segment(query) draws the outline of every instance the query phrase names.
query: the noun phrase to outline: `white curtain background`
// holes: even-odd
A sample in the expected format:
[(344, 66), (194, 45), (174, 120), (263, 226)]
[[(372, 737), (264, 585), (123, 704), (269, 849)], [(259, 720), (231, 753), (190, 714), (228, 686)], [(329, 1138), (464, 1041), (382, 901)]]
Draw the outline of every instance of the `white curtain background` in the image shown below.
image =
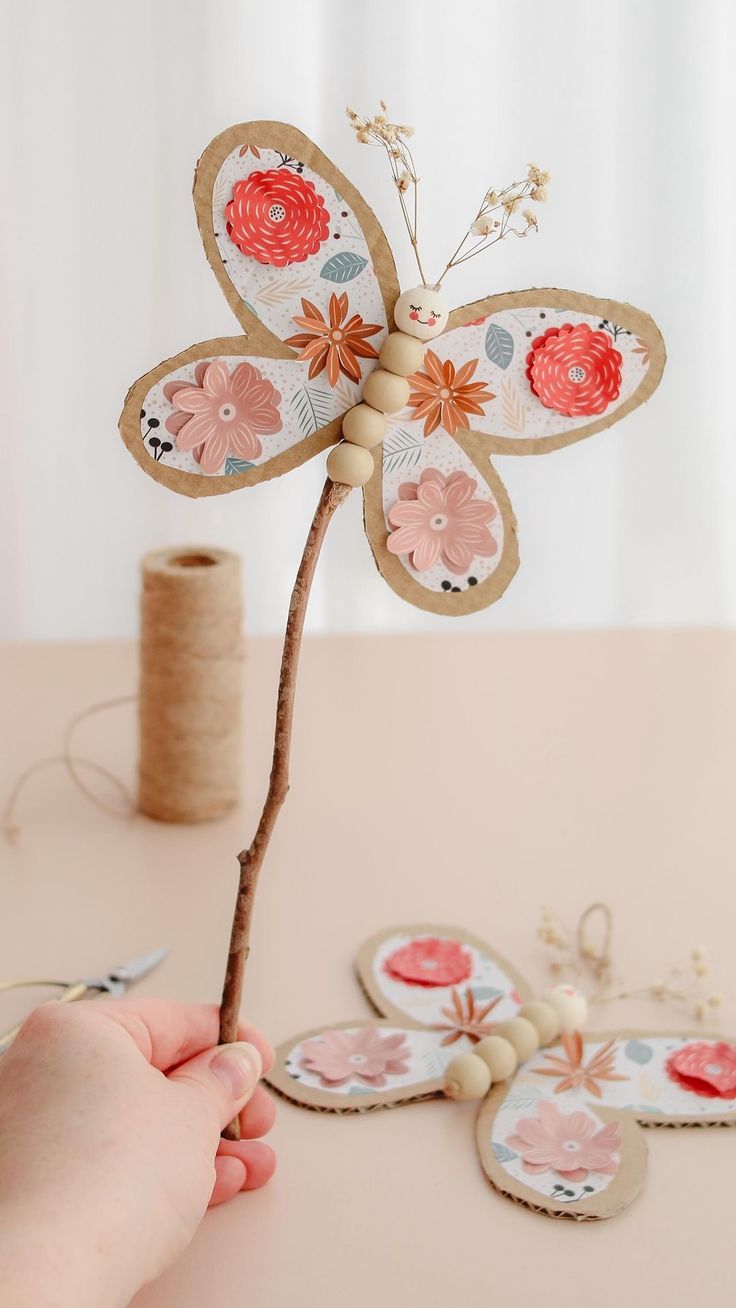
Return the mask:
[[(506, 243), (458, 271), (445, 289), (458, 305), (499, 290), (551, 285), (632, 301), (658, 319), (670, 357), (662, 386), (651, 402), (612, 430), (551, 456), (497, 459), (519, 518), (521, 571), (500, 603), (462, 623), (467, 628), (731, 624), (736, 617), (736, 483), (734, 281), (735, 7), (731, 0), (526, 0), (277, 0), (7, 0), (2, 5), (0, 96), (3, 201), (1, 206), (2, 636), (18, 640), (114, 637), (136, 629), (139, 557), (152, 546), (194, 542), (225, 545), (244, 555), (249, 630), (274, 632), (283, 626), (293, 573), (323, 477), (323, 457), (273, 483), (198, 503), (175, 495), (144, 476), (116, 436), (117, 419), (128, 384), (155, 363), (197, 340), (238, 330), (200, 248), (191, 198), (192, 167), (209, 140), (228, 125), (255, 117), (298, 123), (357, 184), (386, 226), (404, 286), (417, 280), (382, 155), (356, 144), (343, 116), (346, 103), (371, 112), (382, 95), (397, 118), (415, 124), (427, 261), (439, 267), (469, 219), (484, 183), (506, 183), (534, 159), (554, 175), (538, 238)], [(459, 625), (412, 609), (395, 596), (374, 570), (356, 494), (333, 523), (309, 619), (313, 630), (454, 630)]]

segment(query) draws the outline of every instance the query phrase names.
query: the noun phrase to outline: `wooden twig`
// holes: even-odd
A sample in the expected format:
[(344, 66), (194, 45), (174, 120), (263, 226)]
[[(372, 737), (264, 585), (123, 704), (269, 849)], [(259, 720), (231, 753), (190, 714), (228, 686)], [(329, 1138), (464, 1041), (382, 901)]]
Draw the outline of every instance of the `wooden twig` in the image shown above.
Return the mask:
[[(236, 1040), (241, 1003), (244, 972), (249, 952), (249, 938), (257, 881), (278, 815), (289, 790), (289, 765), (297, 675), (302, 636), (311, 588), (320, 552), (329, 523), (335, 511), (350, 493), (351, 487), (342, 483), (333, 483), (328, 477), (322, 491), (308, 535), (292, 592), (284, 639), (277, 702), (272, 763), (268, 792), (255, 836), (249, 848), (238, 855), (240, 874), (221, 1004), (219, 1041), (226, 1044)], [(239, 1140), (239, 1123), (236, 1118), (223, 1132), (223, 1138)]]

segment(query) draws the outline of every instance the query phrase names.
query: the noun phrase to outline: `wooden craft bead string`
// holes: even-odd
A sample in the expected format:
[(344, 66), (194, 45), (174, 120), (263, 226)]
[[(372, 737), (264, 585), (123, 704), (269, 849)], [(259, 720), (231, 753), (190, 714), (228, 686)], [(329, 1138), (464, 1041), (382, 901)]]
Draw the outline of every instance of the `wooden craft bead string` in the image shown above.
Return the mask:
[(374, 463), (371, 451), (382, 442), (386, 429), (386, 415), (397, 413), (408, 403), (410, 395), (409, 377), (422, 367), (427, 341), (442, 333), (447, 323), (447, 309), (437, 287), (431, 288), (425, 285), (408, 290), (399, 297), (394, 308), (394, 319), (397, 330), (391, 331), (383, 342), (379, 355), (380, 366), (369, 374), (364, 384), (363, 401), (349, 410), (342, 422), (342, 441), (332, 449), (327, 460), (327, 474), (332, 480), (355, 488), (366, 484), (374, 472)]
[(381, 366), (368, 375), (364, 387), (364, 400), (347, 412), (343, 420), (341, 442), (332, 449), (327, 460), (327, 473), (333, 481), (356, 487), (364, 485), (374, 473), (374, 463), (371, 451), (383, 441), (387, 424), (386, 415), (400, 410), (409, 401), (410, 387), (406, 378), (421, 367), (425, 351), (423, 343), (401, 332), (392, 332), (387, 336), (379, 353)]
[(196, 822), (217, 818), (234, 806), (240, 799), (242, 666), (243, 654), (241, 569), (238, 556), (224, 549), (175, 549), (154, 551), (143, 558), (142, 577), (139, 708), (140, 744), (138, 779), (138, 807), (148, 816), (170, 822)]
[(570, 985), (549, 987), (542, 998), (522, 1004), (517, 1015), (497, 1026), (494, 1033), (483, 1038), (474, 1047), (472, 1052), (457, 1056), (448, 1063), (445, 1071), (444, 1092), (447, 1097), (460, 1101), (482, 1099), (496, 1082), (509, 1080), (520, 1064), (528, 1060), (539, 1048), (554, 1043), (561, 1033), (580, 1030), (588, 1016), (586, 999)]

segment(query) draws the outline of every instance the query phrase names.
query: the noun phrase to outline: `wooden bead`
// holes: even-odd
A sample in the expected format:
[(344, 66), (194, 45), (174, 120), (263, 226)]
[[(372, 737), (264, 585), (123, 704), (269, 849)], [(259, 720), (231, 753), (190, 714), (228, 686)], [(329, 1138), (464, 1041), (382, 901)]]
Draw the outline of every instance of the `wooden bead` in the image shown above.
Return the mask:
[(536, 1028), (529, 1020), (523, 1017), (518, 1016), (498, 1025), (497, 1034), (511, 1043), (515, 1050), (519, 1063), (523, 1063), (535, 1053), (539, 1047), (539, 1039)]
[(472, 1053), (457, 1056), (450, 1061), (445, 1069), (444, 1094), (454, 1100), (463, 1101), (483, 1098), (491, 1086), (491, 1074), (486, 1063)]
[(389, 334), (384, 341), (379, 353), (380, 363), (386, 370), (398, 376), (407, 377), (420, 369), (424, 358), (426, 347), (425, 343), (400, 331), (396, 331)]
[(581, 1030), (585, 1023), (588, 1013), (588, 1006), (585, 997), (571, 985), (563, 984), (551, 987), (544, 992), (544, 999), (554, 1007), (559, 1018), (561, 1031), (567, 1033)]
[(556, 1010), (551, 1003), (540, 1000), (533, 1000), (523, 1004), (519, 1011), (519, 1016), (526, 1018), (535, 1026), (539, 1039), (540, 1045), (547, 1045), (557, 1038), (560, 1032), (560, 1021)]
[(342, 432), (344, 439), (351, 443), (371, 450), (382, 441), (386, 430), (386, 420), (384, 414), (366, 404), (362, 403), (348, 410), (343, 419)]
[(333, 447), (327, 459), (326, 471), (332, 481), (346, 484), (352, 487), (359, 487), (367, 483), (374, 471), (374, 462), (370, 451), (359, 446), (343, 441)]
[(393, 414), (405, 406), (409, 400), (410, 390), (408, 382), (402, 377), (378, 368), (369, 374), (364, 385), (364, 398), (369, 405), (385, 414)]
[(505, 1080), (512, 1076), (518, 1065), (517, 1053), (512, 1043), (507, 1039), (498, 1035), (490, 1035), (480, 1040), (474, 1047), (474, 1054), (485, 1062), (490, 1072), (493, 1083)]

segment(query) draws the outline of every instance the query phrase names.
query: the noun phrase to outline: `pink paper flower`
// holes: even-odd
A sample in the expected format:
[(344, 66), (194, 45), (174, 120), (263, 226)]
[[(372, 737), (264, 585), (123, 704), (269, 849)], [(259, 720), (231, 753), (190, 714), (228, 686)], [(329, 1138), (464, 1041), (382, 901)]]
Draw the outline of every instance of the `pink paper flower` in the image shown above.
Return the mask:
[(259, 369), (248, 363), (237, 364), (231, 375), (224, 360), (200, 363), (195, 371), (195, 384), (172, 382), (163, 388), (175, 411), (166, 420), (166, 428), (175, 436), (177, 447), (184, 451), (194, 450), (204, 472), (217, 473), (229, 454), (251, 461), (263, 452), (259, 436), (273, 434), (281, 430), (282, 424), (279, 407), (281, 395)]
[(454, 986), (470, 978), (473, 968), (472, 955), (456, 941), (428, 936), (412, 940), (389, 955), (384, 964), (387, 974), (396, 980), (415, 985), (428, 986)]
[(375, 1028), (362, 1028), (353, 1032), (342, 1030), (327, 1030), (318, 1038), (306, 1041), (302, 1047), (301, 1068), (319, 1076), (324, 1084), (331, 1087), (355, 1080), (368, 1086), (378, 1088), (386, 1085), (386, 1076), (406, 1073), (409, 1067), (410, 1050), (402, 1033), (386, 1034)]
[(490, 557), (496, 553), (498, 545), (487, 525), (498, 515), (493, 503), (475, 496), (478, 482), (463, 471), (456, 471), (446, 477), (436, 468), (427, 468), (422, 472), (419, 483), (403, 483), (399, 489), (399, 501), (393, 505), (388, 514), (389, 523), (396, 528), (387, 538), (387, 549), (394, 554), (409, 553), (413, 567), (419, 572), (425, 572), (440, 560), (447, 569), (458, 575), (467, 572), (475, 557)]
[(671, 1079), (684, 1089), (704, 1097), (731, 1099), (736, 1098), (736, 1047), (725, 1042), (703, 1042), (686, 1045), (671, 1055), (666, 1064), (666, 1069)]
[(614, 1121), (598, 1129), (596, 1119), (581, 1110), (565, 1115), (553, 1104), (541, 1101), (538, 1107), (538, 1116), (519, 1119), (515, 1133), (505, 1142), (520, 1154), (526, 1171), (532, 1173), (541, 1173), (552, 1170), (565, 1179), (578, 1182), (586, 1179), (590, 1171), (614, 1176), (619, 1166), (617, 1154), (621, 1144), (619, 1126)]

